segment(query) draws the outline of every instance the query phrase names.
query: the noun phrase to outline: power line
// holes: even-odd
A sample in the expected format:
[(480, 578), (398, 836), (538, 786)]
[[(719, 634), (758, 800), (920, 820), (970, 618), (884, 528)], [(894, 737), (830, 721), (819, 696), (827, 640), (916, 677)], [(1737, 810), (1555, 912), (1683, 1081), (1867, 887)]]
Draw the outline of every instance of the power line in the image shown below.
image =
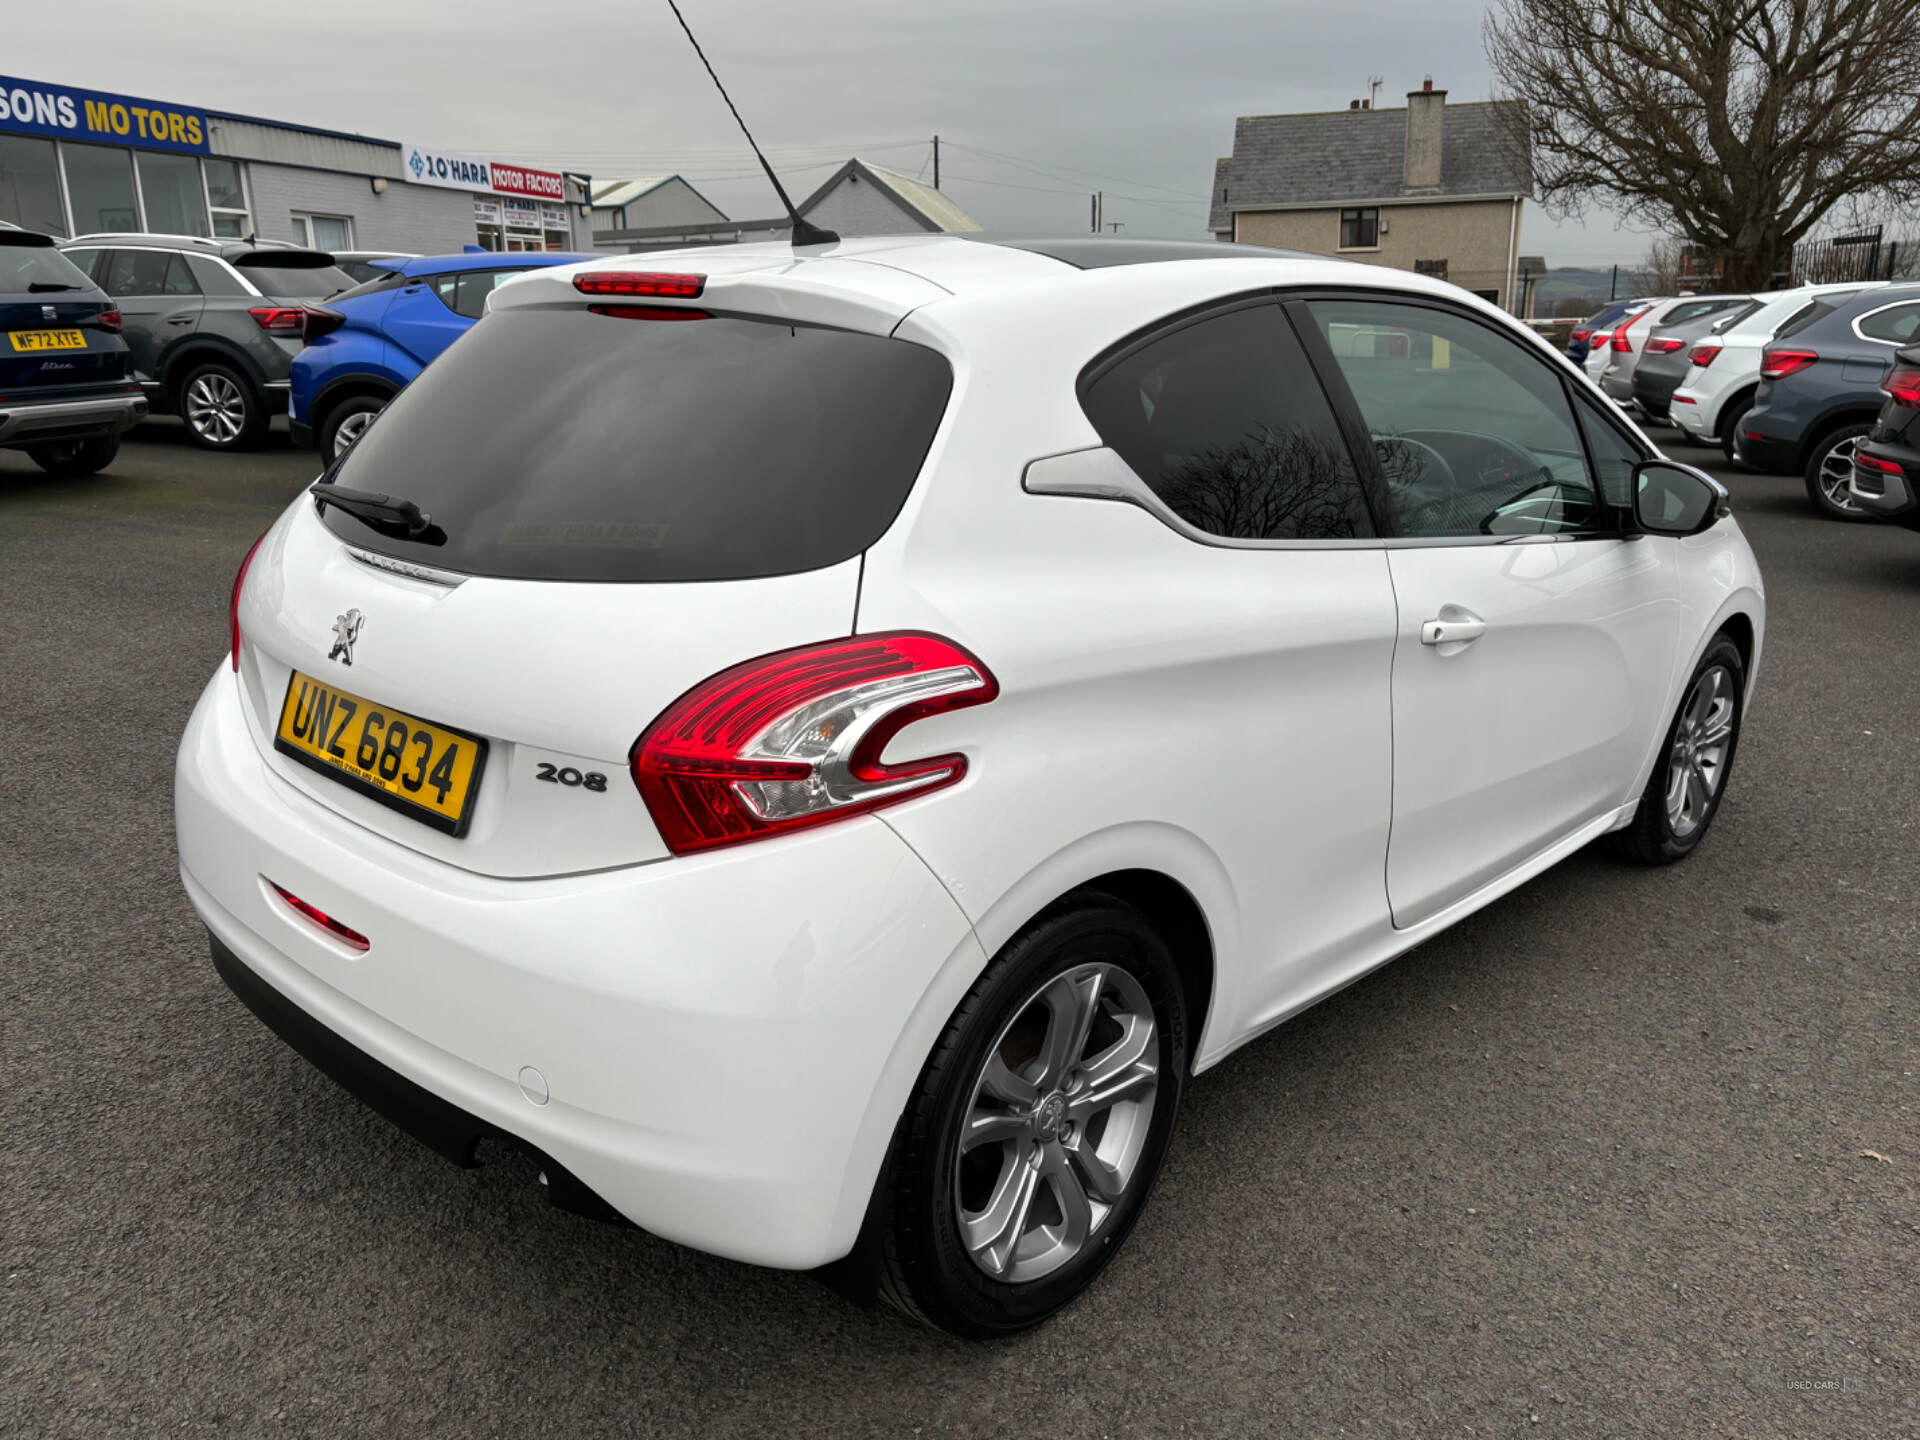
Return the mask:
[(1015, 156), (949, 141), (952, 148), (961, 149), (1041, 174), (1047, 178), (1066, 179), (1098, 179), (1143, 189), (1156, 190), (1195, 203), (1211, 203), (1210, 199), (1191, 192), (1147, 182), (1078, 169), (1050, 162)]

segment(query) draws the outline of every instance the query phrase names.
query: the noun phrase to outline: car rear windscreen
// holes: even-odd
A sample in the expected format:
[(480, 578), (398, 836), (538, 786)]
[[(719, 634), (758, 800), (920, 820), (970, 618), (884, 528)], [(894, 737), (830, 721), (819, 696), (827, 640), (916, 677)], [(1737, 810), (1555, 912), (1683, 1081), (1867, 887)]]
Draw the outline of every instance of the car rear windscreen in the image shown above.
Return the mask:
[(356, 284), (350, 275), (330, 263), (319, 265), (277, 265), (243, 257), (235, 263), (241, 274), (265, 296), (286, 299), (319, 299), (335, 296)]
[(74, 263), (41, 236), (0, 231), (0, 294), (55, 293), (66, 290), (93, 291), (93, 282)]
[(634, 319), (567, 308), (515, 307), (490, 315), (430, 366), (367, 431), (334, 471), (335, 484), (412, 500), (432, 518), (427, 544), (326, 506), (325, 523), (343, 540), (402, 559), (470, 574), (522, 579), (628, 582), (710, 581), (799, 573), (842, 562), (869, 547), (893, 522), (920, 469), (951, 393), (952, 369), (938, 352), (904, 341), (840, 330), (745, 318)]

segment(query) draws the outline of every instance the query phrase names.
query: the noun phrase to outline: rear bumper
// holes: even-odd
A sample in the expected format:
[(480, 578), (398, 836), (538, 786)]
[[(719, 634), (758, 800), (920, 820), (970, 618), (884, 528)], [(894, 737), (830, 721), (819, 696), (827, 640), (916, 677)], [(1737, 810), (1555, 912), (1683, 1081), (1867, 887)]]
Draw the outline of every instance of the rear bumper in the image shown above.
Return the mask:
[(1791, 474), (1801, 469), (1799, 440), (1770, 435), (1755, 424), (1755, 412), (1750, 411), (1737, 428), (1734, 444), (1739, 458), (1751, 468), (1767, 474)]
[(1697, 440), (1709, 443), (1714, 437), (1714, 416), (1700, 397), (1689, 393), (1685, 387), (1680, 387), (1670, 396), (1669, 420)]
[(1884, 445), (1868, 445), (1861, 448), (1881, 459), (1903, 465), (1903, 474), (1864, 473), (1856, 463), (1849, 490), (1864, 511), (1876, 518), (1920, 530), (1920, 468), (1920, 452), (1893, 449)]
[(298, 448), (314, 448), (315, 442), (313, 428), (303, 421), (290, 419), (289, 426), (291, 441)]
[[(478, 1138), (499, 1133), (549, 1160), (549, 1182), (571, 1180), (650, 1233), (706, 1251), (777, 1268), (814, 1269), (852, 1250), (897, 1117), (951, 1009), (956, 976), (969, 983), (986, 962), (969, 925), (941, 883), (887, 825), (870, 817), (794, 837), (685, 859), (537, 880), (495, 880), (430, 859), (326, 810), (276, 775), (246, 728), (234, 676), (223, 666), (203, 694), (183, 738), (176, 769), (176, 827), (183, 883), (230, 985), (300, 1052), (442, 1153), (466, 1163)], [(271, 881), (367, 935), (372, 948), (356, 954), (286, 905)]]
[(48, 401), (17, 400), (0, 405), (0, 445), (14, 445), (89, 438), (122, 433), (146, 417), (149, 406), (143, 394), (119, 393), (95, 398)]

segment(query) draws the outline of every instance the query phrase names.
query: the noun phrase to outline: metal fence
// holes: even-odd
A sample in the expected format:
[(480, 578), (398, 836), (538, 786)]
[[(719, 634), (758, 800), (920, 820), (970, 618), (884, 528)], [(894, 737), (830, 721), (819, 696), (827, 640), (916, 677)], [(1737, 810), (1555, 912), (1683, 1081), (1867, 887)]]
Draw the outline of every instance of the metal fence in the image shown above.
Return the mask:
[(1895, 279), (1915, 274), (1920, 267), (1920, 240), (1888, 238), (1880, 226), (1871, 230), (1798, 244), (1794, 249), (1790, 278), (1795, 285)]

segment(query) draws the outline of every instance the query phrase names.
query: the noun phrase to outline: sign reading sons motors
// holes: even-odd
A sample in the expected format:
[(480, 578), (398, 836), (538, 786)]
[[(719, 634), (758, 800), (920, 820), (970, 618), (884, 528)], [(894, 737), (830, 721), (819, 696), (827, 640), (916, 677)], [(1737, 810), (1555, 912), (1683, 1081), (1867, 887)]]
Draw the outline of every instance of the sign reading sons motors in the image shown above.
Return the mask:
[(565, 190), (562, 175), (414, 145), (403, 146), (405, 176), (410, 182), (471, 191), (475, 190), (564, 202)]
[(0, 76), (0, 132), (191, 153), (208, 152), (207, 128), (203, 111), (124, 96)]

